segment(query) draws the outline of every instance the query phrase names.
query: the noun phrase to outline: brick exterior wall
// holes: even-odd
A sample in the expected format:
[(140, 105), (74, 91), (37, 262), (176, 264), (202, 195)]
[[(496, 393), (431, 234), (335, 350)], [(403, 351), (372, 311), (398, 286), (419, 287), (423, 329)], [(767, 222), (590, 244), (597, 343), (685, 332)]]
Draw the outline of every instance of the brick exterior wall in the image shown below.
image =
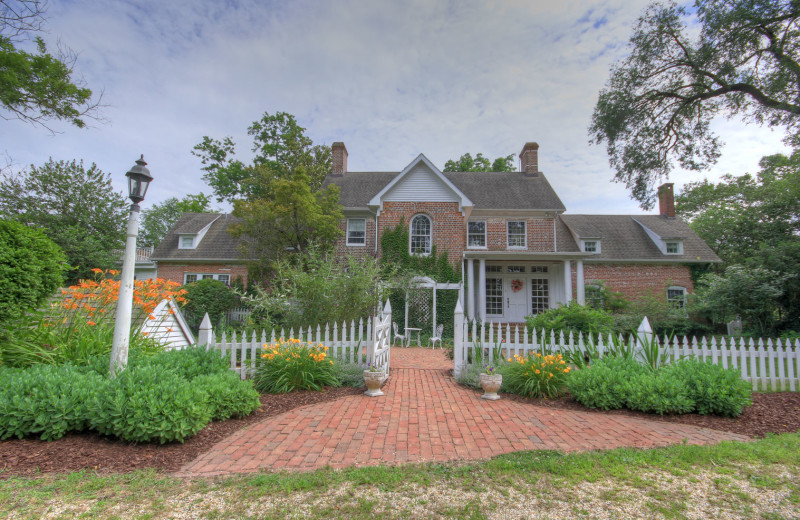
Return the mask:
[[(626, 300), (634, 300), (649, 294), (666, 299), (666, 289), (671, 286), (678, 286), (685, 287), (688, 292), (693, 292), (693, 284), (689, 267), (684, 265), (632, 264), (597, 264), (584, 262), (584, 280), (587, 285), (594, 281), (603, 280), (607, 288), (612, 291), (621, 293)], [(575, 264), (573, 261), (572, 268), (573, 292), (576, 297), (576, 277)]]
[(447, 251), (449, 261), (455, 266), (460, 266), (461, 261), (466, 242), (466, 225), (464, 217), (459, 210), (458, 203), (450, 202), (392, 202), (386, 201), (384, 205), (384, 209), (379, 218), (379, 232), (381, 236), (385, 230), (396, 227), (402, 218), (405, 225), (409, 225), (412, 217), (418, 214), (425, 214), (432, 220), (432, 239), (439, 252)]
[(348, 254), (357, 258), (375, 257), (375, 222), (374, 217), (357, 217), (350, 218), (365, 218), (366, 222), (366, 236), (365, 245), (361, 246), (348, 246), (346, 234), (347, 232), (347, 219), (343, 219), (338, 226), (342, 230), (342, 234), (334, 243), (335, 254), (340, 257)]
[(245, 286), (247, 283), (247, 266), (242, 264), (225, 263), (217, 264), (198, 264), (176, 263), (168, 263), (163, 261), (158, 263), (157, 268), (157, 277), (176, 282), (182, 285), (184, 282), (184, 276), (186, 273), (215, 274), (229, 274), (232, 283), (240, 275)]

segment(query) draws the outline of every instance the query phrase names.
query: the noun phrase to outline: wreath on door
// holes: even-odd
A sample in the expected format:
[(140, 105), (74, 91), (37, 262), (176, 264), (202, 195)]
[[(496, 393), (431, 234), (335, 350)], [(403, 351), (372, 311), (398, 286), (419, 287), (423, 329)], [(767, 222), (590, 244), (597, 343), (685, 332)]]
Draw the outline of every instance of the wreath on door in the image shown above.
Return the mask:
[(521, 290), (523, 286), (523, 282), (518, 279), (512, 280), (511, 285), (511, 287), (513, 292), (517, 292)]

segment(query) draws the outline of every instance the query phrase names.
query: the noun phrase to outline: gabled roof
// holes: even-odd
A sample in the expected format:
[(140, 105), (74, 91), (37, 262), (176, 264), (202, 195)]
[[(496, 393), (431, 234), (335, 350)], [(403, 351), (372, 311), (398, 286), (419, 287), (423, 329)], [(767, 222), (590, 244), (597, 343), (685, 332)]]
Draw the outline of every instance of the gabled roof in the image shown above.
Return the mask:
[[(566, 208), (545, 177), (540, 173), (536, 176), (528, 176), (521, 172), (445, 172), (441, 175), (467, 198), (471, 201), (475, 209), (526, 210), (537, 210), (563, 212)], [(335, 185), (340, 187), (340, 202), (345, 209), (367, 208), (370, 202), (383, 191), (393, 185), (402, 172), (347, 172), (342, 176), (328, 176), (324, 182), (324, 186)]]
[[(564, 215), (559, 216), (577, 238), (601, 238), (601, 252), (586, 260), (613, 260), (622, 261), (627, 260), (640, 261), (644, 260), (686, 263), (699, 263), (720, 262), (719, 258), (708, 245), (681, 220), (676, 218), (672, 219), (656, 215)], [(674, 238), (681, 237), (683, 241), (683, 255), (663, 254), (639, 222), (645, 225), (664, 238)]]
[[(240, 241), (232, 237), (227, 230), (232, 224), (237, 223), (238, 219), (229, 214), (209, 213), (184, 213), (178, 221), (154, 250), (150, 258), (155, 261), (176, 260), (209, 260), (242, 261), (239, 249)], [(196, 233), (203, 228), (210, 223), (210, 227), (195, 249), (178, 249), (179, 234)]]

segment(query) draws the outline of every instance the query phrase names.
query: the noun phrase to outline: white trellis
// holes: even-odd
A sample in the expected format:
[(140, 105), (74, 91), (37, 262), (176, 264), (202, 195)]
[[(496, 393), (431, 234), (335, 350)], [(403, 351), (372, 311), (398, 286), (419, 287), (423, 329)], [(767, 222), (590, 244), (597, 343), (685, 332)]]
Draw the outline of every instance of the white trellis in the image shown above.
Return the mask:
[[(431, 278), (427, 277), (417, 276), (412, 279), (410, 285), (405, 294), (405, 326), (408, 327), (409, 321), (409, 300), (411, 290), (428, 289), (432, 289), (432, 315), (431, 334), (435, 335), (437, 323), (436, 309), (437, 307), (437, 297), (436, 295), (438, 290), (456, 290), (461, 291), (463, 286), (459, 283), (447, 283), (437, 282)], [(461, 294), (459, 294), (459, 301), (461, 298)]]

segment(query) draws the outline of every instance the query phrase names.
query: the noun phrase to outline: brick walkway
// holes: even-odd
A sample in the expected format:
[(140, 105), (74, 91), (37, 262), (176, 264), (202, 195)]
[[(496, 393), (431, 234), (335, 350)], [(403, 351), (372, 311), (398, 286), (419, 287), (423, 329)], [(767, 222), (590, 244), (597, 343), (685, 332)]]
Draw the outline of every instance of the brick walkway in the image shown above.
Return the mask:
[(381, 397), (351, 396), (330, 402), (306, 406), (265, 420), (233, 434), (180, 470), (179, 475), (206, 476), (277, 469), (310, 470), (326, 466), (337, 467), (486, 458), (518, 450), (547, 449), (574, 451), (614, 448), (624, 446), (645, 448), (681, 443), (684, 439), (691, 444), (715, 443), (724, 440), (748, 440), (744, 436), (685, 425), (625, 417), (544, 408), (509, 400), (489, 402), (479, 398), (480, 394), (455, 383), (446, 371), (453, 365), (440, 350), (392, 348), (392, 375), (383, 389), (386, 395)]

